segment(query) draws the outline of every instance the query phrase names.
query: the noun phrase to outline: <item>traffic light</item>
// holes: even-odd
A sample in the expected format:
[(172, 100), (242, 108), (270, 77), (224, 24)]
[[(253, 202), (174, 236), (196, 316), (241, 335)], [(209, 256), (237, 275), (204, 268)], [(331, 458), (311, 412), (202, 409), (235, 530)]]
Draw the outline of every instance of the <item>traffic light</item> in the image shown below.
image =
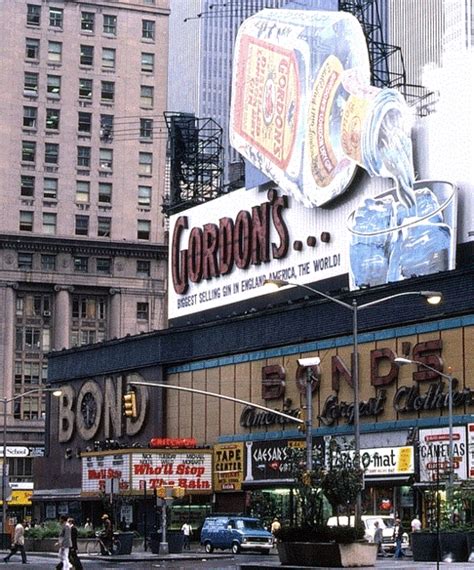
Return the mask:
[(130, 391), (123, 395), (123, 400), (124, 414), (126, 417), (137, 418), (137, 411), (136, 394), (134, 391)]
[(306, 408), (302, 407), (298, 413), (298, 418), (302, 420), (304, 422), (298, 424), (298, 430), (301, 432), (305, 433), (306, 431)]
[(164, 487), (160, 487), (156, 489), (156, 493), (157, 497), (162, 498), (160, 499), (165, 499), (166, 497), (166, 488)]
[(175, 498), (180, 499), (184, 497), (185, 495), (185, 488), (181, 487), (173, 487), (172, 492), (172, 496)]

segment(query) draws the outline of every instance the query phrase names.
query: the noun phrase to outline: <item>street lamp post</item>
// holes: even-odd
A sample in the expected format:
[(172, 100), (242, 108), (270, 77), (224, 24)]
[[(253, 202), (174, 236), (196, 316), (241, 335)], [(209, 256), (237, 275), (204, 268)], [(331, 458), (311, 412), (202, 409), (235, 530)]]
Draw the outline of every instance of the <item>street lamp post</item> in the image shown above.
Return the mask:
[(449, 467), (448, 476), (448, 496), (449, 496), (452, 488), (453, 480), (453, 407), (453, 383), (452, 368), (448, 368), (448, 374), (442, 372), (428, 365), (423, 362), (402, 357), (398, 357), (393, 360), (397, 363), (402, 365), (407, 364), (412, 364), (420, 366), (435, 373), (441, 377), (447, 380), (448, 384), (448, 431), (449, 429), (448, 442)]
[[(360, 424), (359, 367), (358, 342), (358, 315), (359, 311), (364, 310), (396, 298), (415, 295), (424, 297), (428, 303), (435, 305), (440, 303), (442, 299), (442, 294), (438, 292), (428, 291), (411, 291), (398, 293), (365, 303), (359, 304), (354, 297), (351, 304), (331, 296), (305, 284), (276, 279), (266, 279), (264, 284), (272, 285), (278, 288), (286, 286), (292, 286), (305, 289), (313, 293), (339, 305), (351, 311), (352, 315), (352, 326), (353, 348), (352, 385), (354, 396), (354, 463), (357, 468), (360, 464)], [(356, 502), (355, 509), (355, 521), (356, 527), (360, 522), (361, 518), (361, 493), (359, 492)]]
[(6, 487), (8, 473), (7, 462), (7, 405), (13, 401), (32, 394), (40, 392), (44, 393), (47, 392), (52, 392), (54, 396), (60, 396), (62, 391), (51, 388), (45, 388), (35, 388), (9, 398), (5, 397), (0, 400), (3, 405), (2, 411), (3, 419), (3, 430), (2, 469), (2, 488), (1, 492), (2, 508), (2, 533), (4, 534), (6, 530), (7, 504), (7, 485)]

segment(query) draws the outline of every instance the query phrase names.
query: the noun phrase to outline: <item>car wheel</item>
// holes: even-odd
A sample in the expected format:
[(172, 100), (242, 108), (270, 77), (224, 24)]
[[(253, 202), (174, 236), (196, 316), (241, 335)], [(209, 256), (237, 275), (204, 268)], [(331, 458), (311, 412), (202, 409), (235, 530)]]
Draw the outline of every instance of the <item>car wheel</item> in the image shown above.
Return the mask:
[(240, 550), (240, 546), (239, 543), (235, 542), (232, 545), (231, 549), (233, 554), (239, 554)]
[(207, 553), (212, 553), (214, 549), (211, 543), (210, 542), (206, 542), (204, 546), (206, 554)]

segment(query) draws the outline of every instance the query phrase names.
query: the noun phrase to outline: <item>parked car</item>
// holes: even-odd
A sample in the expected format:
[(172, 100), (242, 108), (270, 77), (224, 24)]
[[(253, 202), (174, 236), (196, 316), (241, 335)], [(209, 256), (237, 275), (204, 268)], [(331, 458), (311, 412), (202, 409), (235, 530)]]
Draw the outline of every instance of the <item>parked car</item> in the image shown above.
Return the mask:
[[(375, 528), (375, 522), (378, 521), (379, 525), (383, 532), (383, 541), (382, 546), (385, 551), (394, 551), (396, 546), (394, 535), (395, 517), (390, 515), (362, 515), (361, 519), (365, 528), (365, 533), (364, 538), (369, 542), (374, 542)], [(354, 526), (354, 516), (350, 516), (350, 524), (347, 516), (333, 516), (328, 519), (327, 524), (329, 526)], [(404, 533), (402, 540), (402, 549), (408, 548), (409, 544), (409, 537), (407, 533)]]
[(255, 518), (238, 516), (216, 516), (206, 517), (202, 528), (200, 541), (207, 553), (211, 553), (216, 548), (224, 550), (230, 548), (235, 555), (242, 551), (257, 551), (268, 555), (273, 545), (273, 538), (271, 533), (264, 528), (260, 520)]

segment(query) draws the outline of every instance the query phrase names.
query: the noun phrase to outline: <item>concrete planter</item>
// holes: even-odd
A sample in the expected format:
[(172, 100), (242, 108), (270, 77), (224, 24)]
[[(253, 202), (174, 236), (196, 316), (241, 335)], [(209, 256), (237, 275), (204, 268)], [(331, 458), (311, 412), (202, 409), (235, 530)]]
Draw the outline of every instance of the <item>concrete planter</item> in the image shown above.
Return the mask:
[(342, 568), (349, 567), (368, 567), (375, 566), (377, 553), (376, 545), (363, 542), (357, 542), (349, 544), (337, 544), (332, 542), (324, 543), (296, 542), (281, 542), (277, 544), (281, 565), (307, 566), (338, 567)]

